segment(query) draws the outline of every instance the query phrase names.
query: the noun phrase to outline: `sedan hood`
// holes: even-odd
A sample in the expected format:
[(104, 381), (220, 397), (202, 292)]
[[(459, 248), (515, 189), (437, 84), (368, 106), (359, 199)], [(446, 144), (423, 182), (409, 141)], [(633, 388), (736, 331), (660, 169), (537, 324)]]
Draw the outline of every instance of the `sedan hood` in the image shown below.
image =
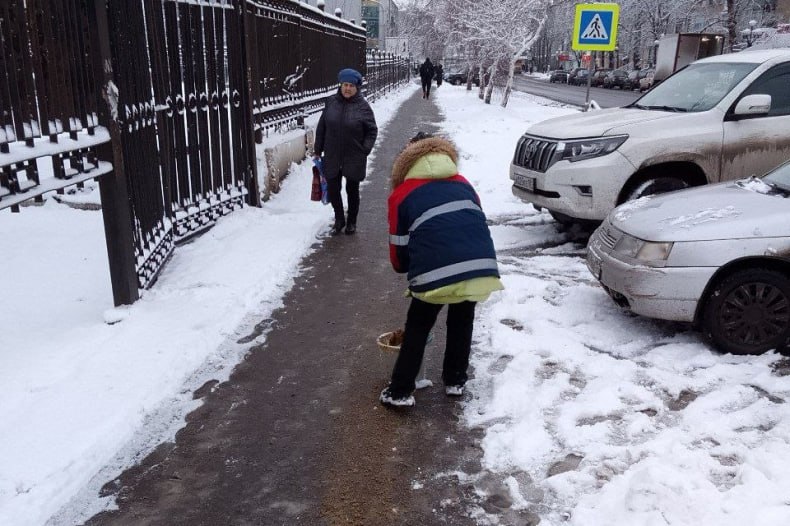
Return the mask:
[(790, 236), (790, 199), (781, 194), (771, 193), (772, 188), (757, 178), (743, 180), (699, 187), (641, 199), (623, 204), (611, 212), (609, 220), (617, 229), (644, 240), (662, 242), (676, 242), (733, 239), (759, 237), (775, 237)]
[(562, 140), (603, 136), (609, 134), (628, 133), (628, 126), (645, 122), (677, 116), (679, 114), (670, 112), (620, 108), (610, 108), (608, 109), (591, 111), (578, 113), (542, 121), (533, 125), (527, 130), (527, 134)]

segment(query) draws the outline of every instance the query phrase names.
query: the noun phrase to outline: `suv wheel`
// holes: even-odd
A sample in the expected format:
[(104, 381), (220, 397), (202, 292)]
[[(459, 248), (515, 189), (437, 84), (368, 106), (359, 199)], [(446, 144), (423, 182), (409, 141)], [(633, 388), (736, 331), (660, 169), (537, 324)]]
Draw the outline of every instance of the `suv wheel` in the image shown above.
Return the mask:
[(658, 194), (683, 189), (689, 187), (688, 183), (681, 179), (670, 177), (651, 177), (636, 184), (625, 193), (625, 201), (635, 200), (645, 196)]
[(548, 210), (551, 217), (560, 225), (561, 229), (579, 229), (582, 231), (592, 233), (592, 231), (600, 225), (600, 221), (596, 221), (576, 218), (567, 215), (556, 211)]
[(736, 354), (760, 354), (772, 349), (785, 350), (790, 340), (790, 277), (780, 272), (761, 268), (753, 268), (739, 271), (729, 276), (717, 284), (707, 296), (702, 316), (702, 325), (705, 335), (715, 347), (725, 352)]
[(460, 79), (454, 79), (452, 83), (453, 85), (457, 86), (461, 85), (461, 83)]

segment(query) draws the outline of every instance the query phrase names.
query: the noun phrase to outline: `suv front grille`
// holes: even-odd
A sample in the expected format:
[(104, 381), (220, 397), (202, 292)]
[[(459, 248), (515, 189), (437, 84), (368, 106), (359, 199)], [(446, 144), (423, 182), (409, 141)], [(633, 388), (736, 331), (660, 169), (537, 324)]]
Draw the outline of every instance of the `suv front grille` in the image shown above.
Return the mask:
[(557, 142), (540, 138), (524, 135), (519, 140), (515, 152), (513, 163), (519, 166), (538, 172), (544, 172), (557, 161), (555, 154), (557, 150)]

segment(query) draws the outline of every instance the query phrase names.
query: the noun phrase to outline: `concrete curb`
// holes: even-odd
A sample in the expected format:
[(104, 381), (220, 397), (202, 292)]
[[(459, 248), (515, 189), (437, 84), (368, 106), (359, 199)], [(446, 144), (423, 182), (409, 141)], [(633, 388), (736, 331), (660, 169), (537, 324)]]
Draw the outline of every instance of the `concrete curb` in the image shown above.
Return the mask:
[(263, 147), (263, 157), (265, 172), (260, 179), (262, 183), (261, 188), (262, 195), (264, 201), (268, 200), (272, 194), (278, 193), (281, 187), (281, 183), (288, 174), (289, 169), (292, 163), (300, 163), (305, 160), (308, 154), (312, 152), (315, 138), (315, 131), (310, 125), (304, 128), (287, 134), (285, 138), (272, 138), (272, 144), (267, 145), (265, 140)]

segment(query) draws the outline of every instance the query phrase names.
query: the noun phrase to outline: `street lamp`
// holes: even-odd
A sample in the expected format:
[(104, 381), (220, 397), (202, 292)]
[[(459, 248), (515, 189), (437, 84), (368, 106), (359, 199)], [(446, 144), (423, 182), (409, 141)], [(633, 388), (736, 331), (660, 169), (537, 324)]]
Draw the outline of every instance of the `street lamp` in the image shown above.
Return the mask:
[(745, 32), (747, 43), (747, 47), (751, 47), (753, 42), (753, 33), (754, 29), (757, 24), (757, 20), (750, 20), (748, 23), (749, 27), (747, 31)]

